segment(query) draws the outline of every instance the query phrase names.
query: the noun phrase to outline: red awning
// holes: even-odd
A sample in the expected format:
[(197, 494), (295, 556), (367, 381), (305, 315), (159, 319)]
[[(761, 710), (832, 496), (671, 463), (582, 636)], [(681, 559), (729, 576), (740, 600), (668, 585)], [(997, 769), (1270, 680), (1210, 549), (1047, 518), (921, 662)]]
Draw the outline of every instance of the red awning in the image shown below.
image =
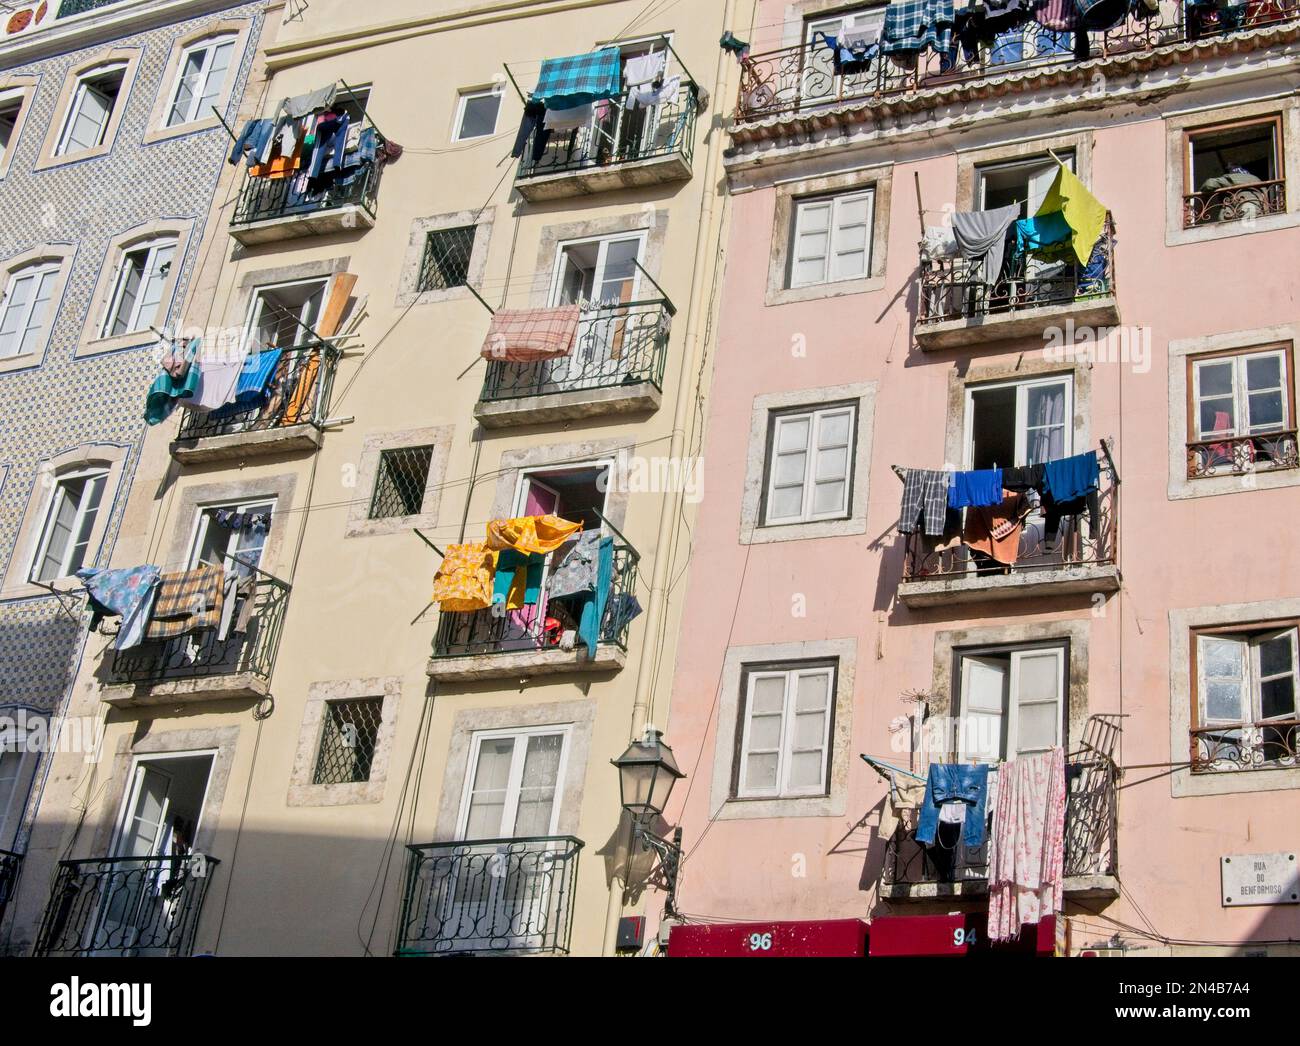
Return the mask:
[(673, 957), (862, 957), (866, 955), (867, 923), (856, 919), (767, 922), (673, 926), (668, 945), (668, 956)]
[(1055, 950), (1055, 917), (1051, 915), (1035, 926), (1024, 926), (1019, 940), (992, 944), (987, 939), (987, 913), (982, 910), (955, 914), (914, 916), (885, 916), (874, 919), (869, 928), (869, 955), (873, 957), (896, 956), (961, 956), (995, 953), (1015, 953), (1051, 956)]

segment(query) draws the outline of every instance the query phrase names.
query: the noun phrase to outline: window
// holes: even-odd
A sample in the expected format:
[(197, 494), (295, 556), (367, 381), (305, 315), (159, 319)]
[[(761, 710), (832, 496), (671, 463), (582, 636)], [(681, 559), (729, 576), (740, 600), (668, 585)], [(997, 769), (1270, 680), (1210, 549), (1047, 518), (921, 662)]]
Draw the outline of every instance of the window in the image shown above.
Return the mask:
[(584, 531), (602, 528), (610, 481), (611, 464), (607, 462), (586, 465), (530, 470), (522, 473), (513, 510), (516, 516), (553, 514), (573, 522), (582, 522)]
[(223, 35), (191, 46), (183, 52), (166, 119), (166, 126), (171, 127), (196, 121), (204, 117), (220, 98), (235, 48), (234, 35)]
[(462, 92), (459, 97), (453, 141), (461, 141), (495, 135), (502, 94), (500, 88), (495, 87), (490, 89)]
[(565, 243), (559, 247), (550, 304), (597, 303), (607, 308), (636, 300), (641, 278), (640, 265), (647, 237), (644, 231), (595, 239)]
[[(201, 821), (214, 759), (213, 753), (157, 756), (137, 759), (133, 767), (113, 849), (114, 857), (140, 857), (167, 855), (183, 855), (193, 848)], [(100, 947), (112, 947), (108, 940), (122, 941), (126, 936), (122, 909), (130, 909), (130, 905), (106, 896), (102, 905), (96, 936), (101, 938)]]
[(23, 90), (0, 91), (0, 171), (5, 168), (11, 158), (11, 151), (16, 145), (16, 133), (27, 93)]
[(1065, 646), (1058, 646), (966, 652), (958, 654), (960, 709), (956, 750), (959, 761), (994, 762), (1049, 750), (1063, 744), (1067, 664)]
[(272, 525), (275, 503), (273, 499), (261, 499), (203, 508), (198, 514), (193, 542), (190, 566), (206, 563), (247, 574), (259, 566)]
[(41, 262), (16, 270), (10, 275), (3, 299), (0, 303), (0, 359), (15, 357), (35, 352), (41, 346), (51, 319), (51, 301), (60, 266), (54, 262)]
[(874, 44), (883, 26), (886, 4), (880, 4), (870, 8), (862, 8), (822, 17), (805, 19), (805, 39), (808, 49), (807, 65), (803, 78), (802, 98), (812, 100), (824, 97), (833, 98), (838, 96), (842, 83), (851, 73), (839, 78), (836, 74), (832, 53), (821, 41), (820, 34), (836, 37), (837, 41), (855, 43), (860, 40)]
[(1254, 626), (1233, 630), (1207, 630), (1196, 634), (1194, 648), (1196, 693), (1192, 741), (1193, 770), (1268, 768), (1283, 761), (1292, 766), (1300, 749), (1300, 720), (1297, 716), (1297, 690), (1300, 685), (1300, 634), (1294, 621), (1267, 627)]
[(312, 784), (350, 784), (369, 781), (382, 717), (383, 697), (368, 697), (327, 702), (318, 754)]
[(747, 669), (744, 678), (744, 706), (740, 720), (742, 726), (734, 793), (737, 798), (763, 798), (826, 795), (829, 787), (828, 774), (836, 667), (833, 663), (785, 668)]
[(869, 189), (830, 197), (796, 200), (788, 287), (795, 288), (866, 277), (870, 274), (871, 236), (874, 213), (874, 190)]
[[(1049, 154), (1010, 162), (981, 165), (976, 168), (976, 197), (979, 209), (995, 209), (1019, 203), (1021, 218), (1035, 215), (1057, 175), (1058, 165)], [(1076, 170), (1074, 153), (1070, 150), (1058, 150), (1057, 155), (1072, 172)]]
[(29, 577), (31, 581), (41, 584), (49, 584), (57, 579), (71, 576), (92, 558), (90, 545), (108, 477), (108, 469), (92, 468), (63, 475), (56, 481), (45, 517)]
[(100, 336), (106, 338), (144, 330), (156, 323), (163, 294), (173, 262), (177, 244), (175, 238), (164, 238), (132, 247), (124, 253), (120, 262), (108, 311), (100, 331)]
[(418, 286), (418, 291), (443, 290), (466, 285), (475, 240), (476, 226), (470, 225), (429, 231), (426, 235), (425, 249), (421, 263)]
[(1290, 353), (1281, 347), (1212, 357), (1189, 359), (1192, 399), (1194, 414), (1190, 428), (1196, 441), (1250, 436), (1281, 431), (1291, 427), (1294, 414)]
[(317, 278), (256, 289), (253, 295), (246, 332), (249, 350), (256, 353), (271, 348), (290, 348), (305, 344), (311, 337), (310, 333), (319, 317), (328, 282), (328, 278)]
[(0, 850), (12, 850), (21, 823), (37, 761), (37, 752), (29, 750), (28, 726), (15, 725), (0, 731)]
[(472, 738), (468, 777), (459, 820), (458, 837), (465, 840), (484, 840), (554, 836), (560, 810), (557, 798), (562, 786), (569, 728), (552, 726), (535, 729), (478, 733)]
[(1185, 134), (1185, 193), (1189, 199), (1184, 224), (1188, 226), (1275, 213), (1285, 208), (1284, 196), (1278, 183), (1282, 178), (1281, 117), (1270, 117), (1266, 119), (1232, 123), (1190, 131)]
[(126, 63), (117, 63), (79, 76), (54, 152), (54, 156), (70, 155), (92, 149), (104, 143), (127, 69)]
[(966, 469), (985, 469), (1033, 465), (1070, 456), (1073, 452), (1073, 380), (1071, 375), (1055, 375), (1051, 377), (1015, 382), (967, 386), (966, 421)]
[(855, 438), (856, 410), (850, 404), (774, 414), (771, 419), (764, 525), (806, 522), (847, 517), (849, 509), (853, 447)]
[(434, 450), (432, 444), (383, 450), (380, 454), (376, 482), (368, 518), (373, 519), (413, 516), (421, 513)]

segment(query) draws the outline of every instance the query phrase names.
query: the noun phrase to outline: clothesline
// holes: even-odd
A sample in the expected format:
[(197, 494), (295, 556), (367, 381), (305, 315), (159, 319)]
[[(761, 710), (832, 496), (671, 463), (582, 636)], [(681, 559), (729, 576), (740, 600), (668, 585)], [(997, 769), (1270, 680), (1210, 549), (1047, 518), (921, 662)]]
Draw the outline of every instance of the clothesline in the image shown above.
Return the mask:
[[(1114, 438), (1106, 437), (1099, 441), (1100, 445), (1093, 453), (1101, 455), (1116, 485), (1121, 481), (1111, 453), (1111, 446)], [(890, 468), (901, 481), (905, 482), (908, 470), (906, 467), (896, 464), (891, 464)], [(963, 470), (951, 469), (946, 471), (958, 472)]]

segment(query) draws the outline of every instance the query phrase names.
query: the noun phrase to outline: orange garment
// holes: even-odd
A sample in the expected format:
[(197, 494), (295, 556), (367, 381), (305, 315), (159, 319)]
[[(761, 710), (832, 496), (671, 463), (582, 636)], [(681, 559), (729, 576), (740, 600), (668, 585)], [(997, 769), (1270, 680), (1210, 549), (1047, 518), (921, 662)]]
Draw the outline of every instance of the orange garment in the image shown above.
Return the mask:
[(275, 156), (266, 163), (256, 165), (249, 169), (249, 176), (254, 177), (277, 178), (285, 178), (297, 173), (301, 166), (302, 145), (300, 141), (290, 156)]
[(316, 381), (320, 364), (320, 349), (312, 352), (305, 364), (290, 397), (280, 424), (285, 426), (311, 421), (315, 400)]
[(997, 562), (1005, 564), (1014, 564), (1018, 557), (1023, 522), (1030, 509), (1029, 501), (1023, 493), (1016, 493), (1003, 489), (1004, 499), (999, 505), (967, 508), (963, 540), (966, 545), (989, 556)]
[(560, 546), (572, 535), (582, 529), (582, 523), (568, 521), (554, 515), (547, 515), (493, 520), (487, 524), (487, 548), (497, 550), (510, 549), (529, 554), (548, 554)]
[(448, 545), (445, 556), (434, 578), (432, 601), (438, 603), (444, 612), (471, 612), (491, 607), (497, 555), (480, 542), (457, 545)]

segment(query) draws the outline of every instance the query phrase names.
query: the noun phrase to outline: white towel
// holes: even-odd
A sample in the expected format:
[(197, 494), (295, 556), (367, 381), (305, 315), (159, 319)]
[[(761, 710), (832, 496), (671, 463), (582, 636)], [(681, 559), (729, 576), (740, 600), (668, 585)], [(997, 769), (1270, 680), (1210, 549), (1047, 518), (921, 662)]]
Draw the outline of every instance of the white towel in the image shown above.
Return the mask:
[(649, 107), (663, 103), (676, 101), (680, 89), (681, 81), (681, 76), (673, 76), (657, 89), (652, 86), (633, 87), (628, 91), (627, 104), (628, 108), (634, 109), (642, 106)]
[(629, 88), (652, 83), (662, 77), (666, 67), (667, 51), (648, 54), (630, 59), (626, 63), (624, 71), (625, 81)]
[(543, 124), (547, 130), (557, 131), (574, 130), (587, 126), (591, 122), (594, 111), (594, 102), (567, 109), (556, 110), (547, 108)]
[(210, 358), (205, 352), (201, 352), (197, 362), (200, 368), (200, 380), (194, 396), (183, 404), (191, 410), (213, 410), (234, 401), (236, 387), (248, 352), (247, 344), (242, 344), (233, 349), (217, 350)]

